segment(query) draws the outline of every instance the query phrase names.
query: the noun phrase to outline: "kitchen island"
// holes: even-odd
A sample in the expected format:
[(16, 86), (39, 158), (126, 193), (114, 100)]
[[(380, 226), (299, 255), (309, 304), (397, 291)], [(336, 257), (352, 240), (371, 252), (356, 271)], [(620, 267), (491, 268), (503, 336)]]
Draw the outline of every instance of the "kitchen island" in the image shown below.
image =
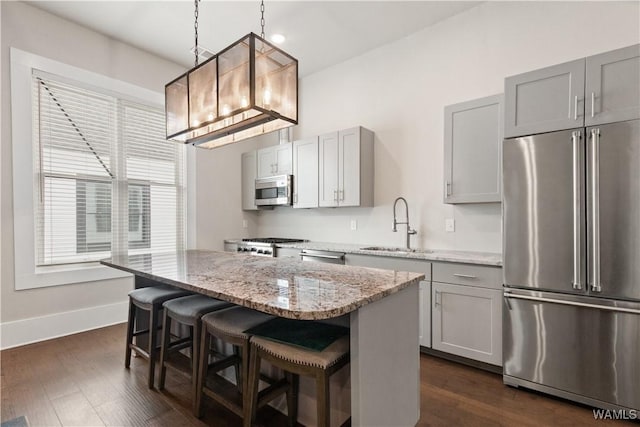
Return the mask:
[(424, 274), (306, 262), (289, 259), (266, 258), (212, 251), (190, 250), (168, 254), (123, 256), (101, 261), (105, 265), (135, 274), (136, 287), (167, 284), (282, 317), (303, 320), (321, 320), (346, 318), (350, 327), (351, 360), (350, 367), (350, 389), (352, 426), (414, 426), (419, 418), (419, 405), (418, 282), (424, 278)]

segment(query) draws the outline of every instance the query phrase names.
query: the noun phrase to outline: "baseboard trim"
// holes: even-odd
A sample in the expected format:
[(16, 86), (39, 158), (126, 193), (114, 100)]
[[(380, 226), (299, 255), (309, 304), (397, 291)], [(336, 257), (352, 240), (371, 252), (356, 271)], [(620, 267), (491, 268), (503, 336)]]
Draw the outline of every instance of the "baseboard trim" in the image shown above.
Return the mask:
[(454, 362), (477, 368), (493, 373), (501, 375), (503, 374), (503, 370), (502, 366), (494, 365), (479, 361), (474, 360), (444, 352), (430, 348), (425, 347), (421, 346), (420, 349), (421, 353), (422, 353), (441, 358)]
[(13, 321), (0, 324), (0, 349), (3, 350), (73, 334), (116, 324), (126, 322), (128, 309), (128, 301), (121, 302), (99, 306), (90, 307), (77, 310), (58, 313), (44, 316)]

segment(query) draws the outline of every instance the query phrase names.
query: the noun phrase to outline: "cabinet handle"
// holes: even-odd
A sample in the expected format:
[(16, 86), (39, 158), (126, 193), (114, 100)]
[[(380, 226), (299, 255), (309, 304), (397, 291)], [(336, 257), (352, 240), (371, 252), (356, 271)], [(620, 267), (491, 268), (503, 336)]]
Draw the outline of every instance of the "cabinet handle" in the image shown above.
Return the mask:
[(336, 190), (334, 190), (334, 202), (338, 202), (338, 191)]
[(450, 194), (450, 188), (451, 186), (448, 180), (446, 180), (444, 186), (444, 192), (445, 198), (449, 196)]
[(578, 112), (578, 98), (577, 94), (574, 98), (574, 120), (577, 120)]
[(477, 276), (473, 275), (462, 274), (458, 273), (453, 273), (453, 276), (460, 277), (460, 278), (473, 279), (477, 279)]
[(440, 306), (441, 304), (441, 300), (440, 291), (436, 291), (435, 294), (435, 298), (434, 305), (436, 306)]
[(297, 204), (298, 200), (298, 196), (297, 193), (294, 193), (293, 196), (293, 203), (296, 204)]
[(595, 115), (595, 92), (591, 92), (591, 117), (593, 118)]
[(344, 201), (344, 190), (339, 190), (339, 199), (340, 201)]

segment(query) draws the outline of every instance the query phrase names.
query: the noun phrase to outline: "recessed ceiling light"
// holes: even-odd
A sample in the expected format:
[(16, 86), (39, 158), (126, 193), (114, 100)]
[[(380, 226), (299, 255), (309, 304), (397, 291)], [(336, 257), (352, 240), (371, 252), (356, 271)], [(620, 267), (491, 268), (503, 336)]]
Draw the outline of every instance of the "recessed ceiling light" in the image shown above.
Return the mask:
[(277, 44), (279, 44), (283, 43), (286, 39), (286, 38), (284, 35), (280, 34), (273, 34), (271, 37), (271, 41)]

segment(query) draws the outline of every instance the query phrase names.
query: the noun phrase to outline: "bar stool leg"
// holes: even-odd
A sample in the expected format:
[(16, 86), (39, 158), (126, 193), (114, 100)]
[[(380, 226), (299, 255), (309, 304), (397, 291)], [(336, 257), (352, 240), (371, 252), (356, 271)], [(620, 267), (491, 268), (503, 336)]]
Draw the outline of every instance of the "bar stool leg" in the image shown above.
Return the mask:
[(297, 423), (298, 401), (298, 389), (299, 375), (294, 374), (289, 372), (285, 372), (286, 379), (289, 383), (289, 387), (286, 393), (287, 407), (288, 418), (290, 427), (295, 427)]
[(200, 333), (200, 351), (198, 360), (199, 366), (194, 399), (194, 414), (197, 418), (201, 418), (203, 416), (202, 397), (202, 392), (208, 372), (209, 356), (209, 350), (211, 342), (211, 337), (206, 328), (203, 327)]
[(171, 328), (171, 318), (168, 314), (167, 310), (164, 310), (163, 319), (163, 332), (161, 345), (160, 360), (160, 364), (161, 368), (158, 389), (163, 390), (165, 385), (166, 375), (166, 369), (165, 362), (169, 351), (169, 347), (171, 344), (170, 330)]
[(150, 310), (149, 343), (149, 367), (148, 384), (148, 388), (152, 389), (154, 388), (155, 366), (155, 359), (157, 352), (156, 345), (157, 347), (157, 333), (158, 325), (159, 307), (152, 305)]
[(243, 419), (243, 427), (251, 427), (255, 418), (257, 408), (258, 394), (260, 363), (259, 351), (254, 346), (250, 352), (249, 375), (247, 386), (248, 386), (243, 394), (243, 410), (244, 414)]
[(128, 317), (126, 346), (125, 361), (125, 368), (130, 369), (131, 352), (132, 353), (131, 345), (133, 342), (133, 336), (135, 324), (136, 307), (129, 298), (129, 310)]
[[(199, 367), (199, 356), (201, 356), (200, 347), (200, 339), (202, 326), (201, 321), (197, 319), (192, 331), (192, 351), (191, 355), (192, 375), (192, 384), (193, 408), (194, 415), (197, 411), (196, 400), (196, 396), (198, 389), (197, 387)], [(209, 359), (206, 355), (204, 359)]]
[(319, 371), (316, 375), (317, 403), (317, 427), (329, 427), (330, 419), (329, 420), (330, 409), (329, 380), (326, 371)]
[[(246, 371), (241, 371), (241, 363), (237, 361), (234, 365), (236, 384), (239, 392), (242, 393), (243, 387), (243, 382), (245, 381), (244, 377), (247, 376), (243, 373)], [(232, 344), (233, 353), (237, 356), (240, 354), (240, 350), (238, 346)], [(242, 356), (243, 356), (247, 353), (241, 352)]]

